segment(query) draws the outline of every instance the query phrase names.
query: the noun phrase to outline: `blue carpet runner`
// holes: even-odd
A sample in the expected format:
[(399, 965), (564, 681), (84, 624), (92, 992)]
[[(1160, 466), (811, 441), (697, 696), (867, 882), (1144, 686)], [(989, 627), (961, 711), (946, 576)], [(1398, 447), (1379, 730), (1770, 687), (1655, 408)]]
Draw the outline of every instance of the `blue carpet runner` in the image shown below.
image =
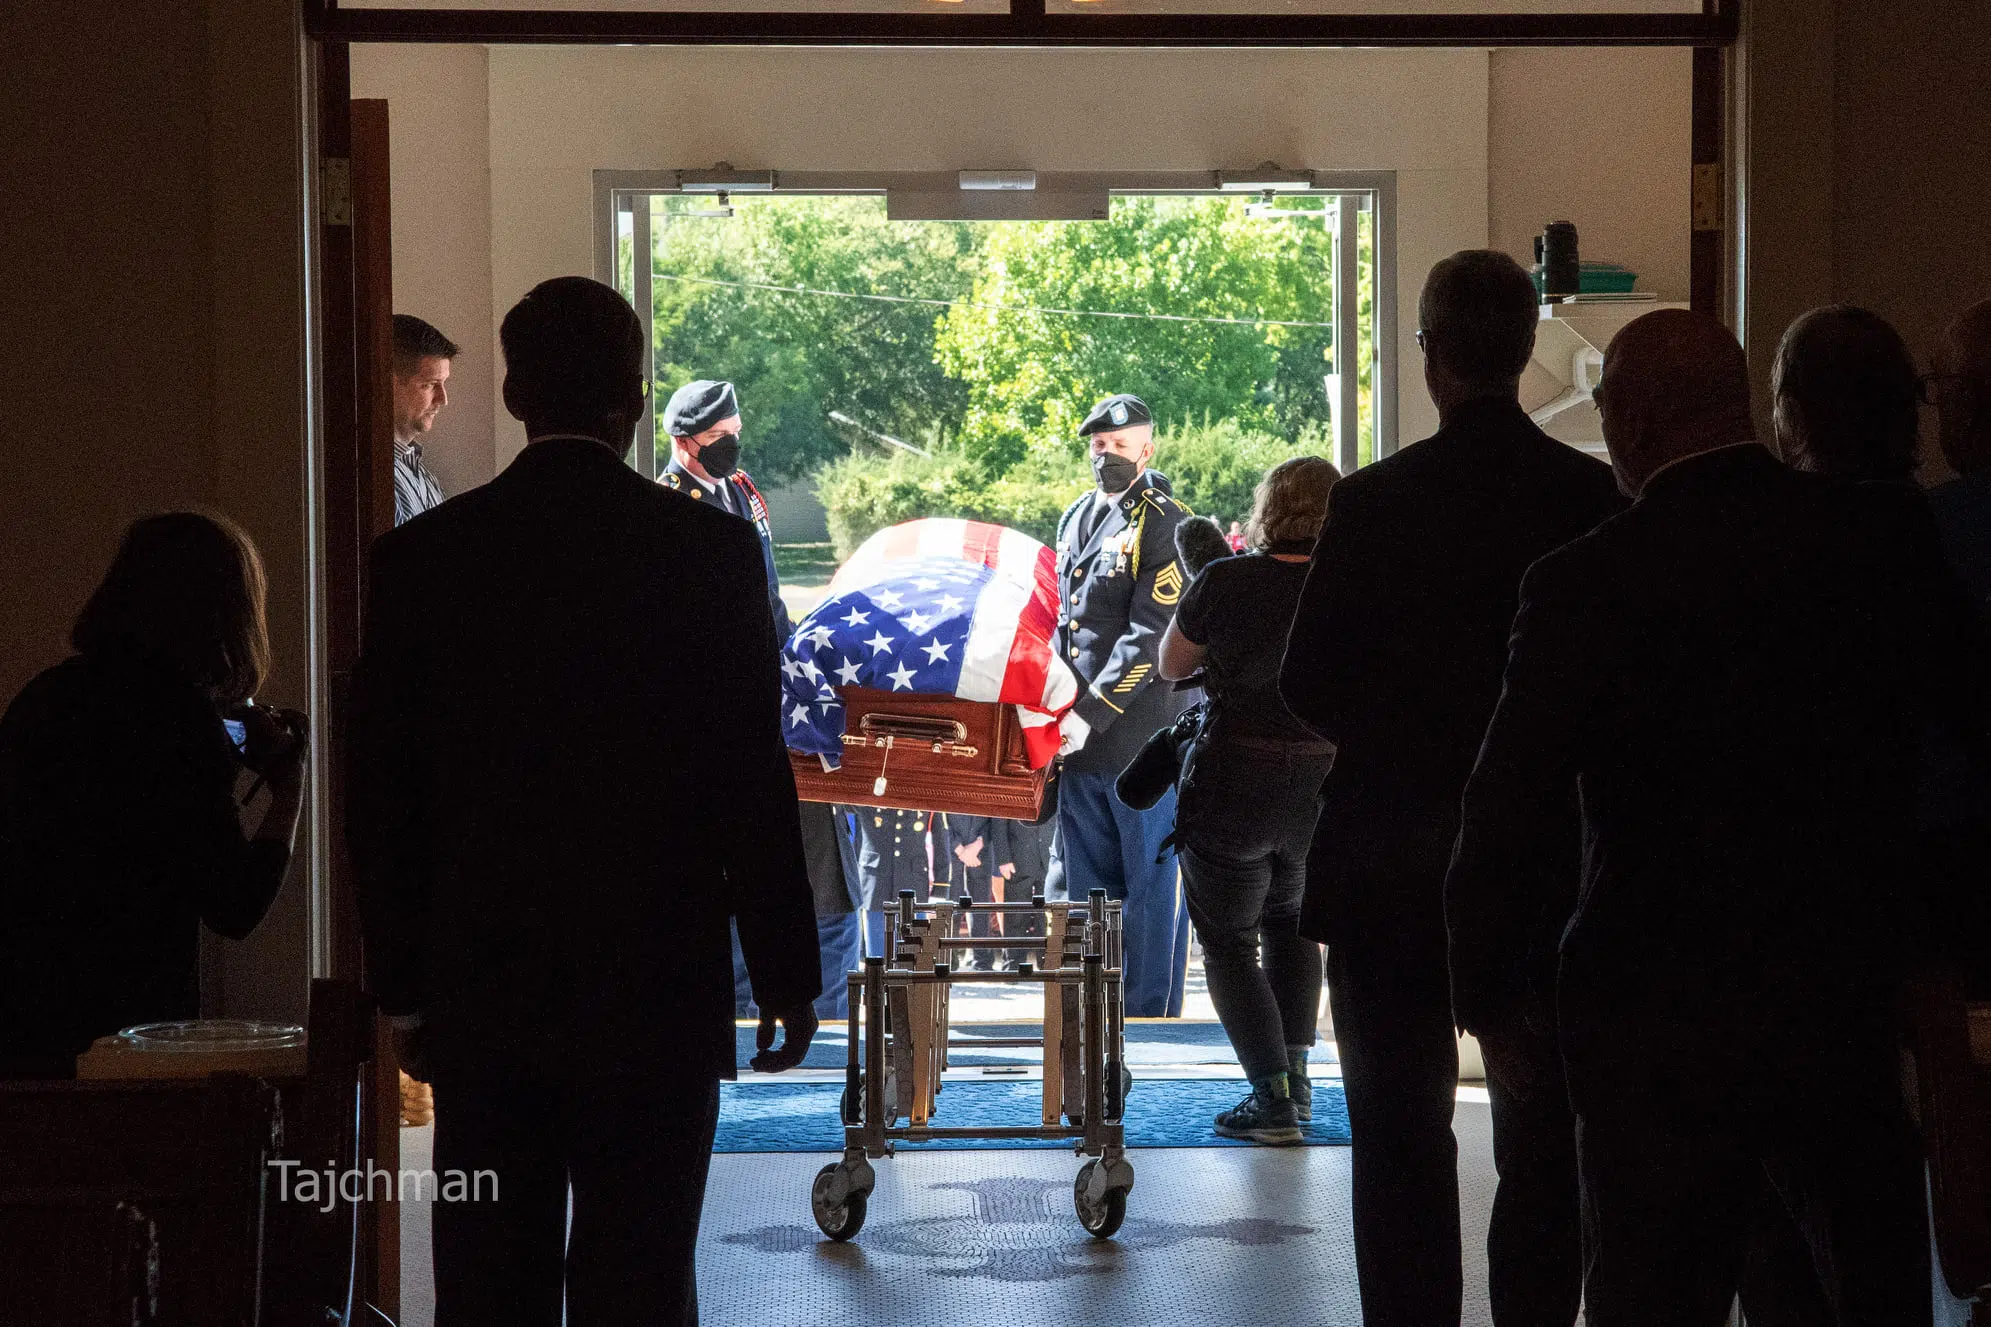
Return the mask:
[[(1164, 1020), (1129, 1020), (1125, 1026), (1126, 1060), (1132, 1066), (1234, 1064), (1238, 1063), (1220, 1024), (1210, 1021)], [(996, 1048), (986, 1050), (956, 1049), (950, 1053), (950, 1067), (969, 1067), (1041, 1064), (1041, 1050), (1034, 1048)], [(847, 1059), (846, 1033), (842, 1024), (825, 1025), (810, 1046), (803, 1068), (842, 1069)], [(950, 1030), (955, 1039), (1034, 1035), (1038, 1025), (1026, 1023), (955, 1023)], [(744, 1068), (755, 1052), (755, 1027), (751, 1024), (736, 1024), (736, 1062)], [(1317, 1066), (1336, 1063), (1332, 1045), (1320, 1042), (1314, 1049), (1311, 1063)]]
[[(841, 1082), (796, 1083), (764, 1080), (746, 1084), (724, 1083), (715, 1152), (840, 1152), (844, 1138), (838, 1116)], [(1125, 1122), (1129, 1147), (1251, 1146), (1216, 1136), (1211, 1125), (1216, 1113), (1237, 1105), (1247, 1089), (1240, 1079), (1139, 1079), (1128, 1097)], [(953, 1081), (942, 1087), (934, 1124), (944, 1126), (1035, 1124), (1040, 1119), (1041, 1083), (1034, 1081), (995, 1082)], [(1344, 1097), (1339, 1081), (1315, 1080), (1312, 1124), (1303, 1125), (1308, 1146), (1345, 1146), (1351, 1141)], [(901, 1144), (907, 1151), (933, 1149), (1071, 1148), (1069, 1141), (997, 1140), (950, 1140)]]

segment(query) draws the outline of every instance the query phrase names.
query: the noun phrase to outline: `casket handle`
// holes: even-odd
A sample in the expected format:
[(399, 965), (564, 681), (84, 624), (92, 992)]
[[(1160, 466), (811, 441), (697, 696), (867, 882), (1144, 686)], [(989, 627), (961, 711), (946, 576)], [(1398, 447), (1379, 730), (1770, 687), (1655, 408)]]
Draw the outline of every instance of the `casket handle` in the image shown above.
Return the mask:
[(854, 741), (846, 734), (845, 742), (858, 745), (871, 745), (887, 739), (931, 745), (937, 749), (952, 748), (952, 755), (975, 755), (976, 748), (966, 745), (967, 732), (966, 725), (960, 721), (931, 716), (881, 714), (876, 712), (863, 715), (859, 723), (859, 734)]
[(930, 746), (934, 754), (974, 758), (979, 748), (965, 743), (966, 727), (962, 722), (927, 716), (881, 715), (873, 713), (861, 716), (858, 735), (844, 734), (844, 745), (876, 747), (884, 750), (879, 772), (872, 789), (874, 796), (884, 797), (888, 786), (887, 769), (895, 742), (903, 740), (914, 744)]

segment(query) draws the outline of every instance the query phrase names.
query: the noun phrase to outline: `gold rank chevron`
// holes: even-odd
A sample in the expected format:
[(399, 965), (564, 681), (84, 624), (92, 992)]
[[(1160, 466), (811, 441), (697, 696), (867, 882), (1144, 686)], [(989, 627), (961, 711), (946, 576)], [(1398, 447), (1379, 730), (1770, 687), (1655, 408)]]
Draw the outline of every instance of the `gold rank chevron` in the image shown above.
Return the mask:
[(1179, 602), (1184, 583), (1180, 564), (1176, 561), (1172, 561), (1156, 574), (1153, 590), (1153, 599), (1159, 604), (1172, 606)]
[(1143, 662), (1132, 667), (1127, 674), (1113, 689), (1115, 694), (1121, 694), (1129, 692), (1141, 683), (1150, 669), (1150, 664)]

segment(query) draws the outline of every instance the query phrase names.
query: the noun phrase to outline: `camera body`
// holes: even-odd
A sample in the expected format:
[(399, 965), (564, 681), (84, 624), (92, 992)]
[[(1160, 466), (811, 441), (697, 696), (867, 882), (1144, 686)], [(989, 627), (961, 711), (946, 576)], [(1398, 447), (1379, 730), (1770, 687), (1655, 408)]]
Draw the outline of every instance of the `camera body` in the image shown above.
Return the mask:
[(252, 698), (225, 710), (224, 725), (236, 747), (238, 760), (257, 775), (267, 775), (273, 765), (289, 758), (309, 743), (309, 718), (301, 712), (281, 707), (260, 705)]

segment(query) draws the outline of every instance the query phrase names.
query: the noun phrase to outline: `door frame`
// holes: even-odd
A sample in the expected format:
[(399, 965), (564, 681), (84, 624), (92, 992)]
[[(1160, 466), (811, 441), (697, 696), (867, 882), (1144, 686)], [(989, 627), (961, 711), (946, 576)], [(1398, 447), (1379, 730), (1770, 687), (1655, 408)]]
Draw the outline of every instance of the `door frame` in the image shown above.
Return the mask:
[[(743, 13), (345, 9), (335, 0), (299, 0), (307, 44), (304, 142), (310, 145), (307, 190), (317, 269), (309, 275), (317, 322), (305, 335), (316, 361), (317, 491), (310, 495), (319, 579), (313, 629), (336, 715), (341, 684), (358, 653), (365, 592), (365, 543), (379, 526), (377, 452), (373, 439), (381, 363), (378, 339), (361, 337), (358, 241), (352, 209), (353, 131), (350, 48), (355, 42), (388, 42), (931, 47), (1276, 48), (1693, 47), (1691, 266), (1692, 307), (1734, 323), (1739, 296), (1732, 277), (1738, 257), (1730, 238), (1744, 222), (1746, 179), (1729, 159), (1727, 107), (1743, 0), (1704, 0), (1699, 14), (1421, 15), (1227, 15), (1049, 14), (1044, 0), (1010, 0), (1009, 13)], [(351, 882), (338, 833), (343, 777), (335, 751), (327, 755), (323, 860), (327, 865), (314, 898), (313, 976), (362, 977)], [(375, 1070), (364, 1107), (377, 1155), (389, 1155), (398, 1131), (398, 1088), (385, 1023), (376, 1032)], [(398, 1301), (398, 1231), (393, 1221), (375, 1219), (363, 1242), (371, 1250), (361, 1271), (361, 1292), (383, 1308)], [(1378, 226), (1378, 316), (1395, 306), (1382, 285), (1395, 282), (1394, 265), (1382, 263)], [(1395, 357), (1385, 357), (1376, 396), (1395, 405)]]
[(1738, 37), (1741, 0), (1703, 0), (1700, 13), (1423, 14), (1050, 13), (1045, 0), (1010, 0), (1006, 12), (936, 12), (908, 7), (892, 12), (822, 12), (513, 10), (344, 8), (335, 0), (304, 0), (306, 32), (316, 39), (485, 43), (914, 46), (1261, 47), (1728, 46)]
[[(1396, 173), (1392, 171), (1320, 171), (1297, 169), (1281, 173), (1307, 179), (1277, 188), (1280, 197), (1358, 197), (1374, 215), (1374, 309), (1371, 458), (1377, 461), (1397, 450), (1398, 330), (1396, 263)], [(680, 177), (697, 171), (596, 169), (592, 174), (594, 278), (618, 289), (617, 217), (630, 200), (638, 196), (712, 193), (711, 186), (683, 187)], [(925, 171), (849, 172), (773, 170), (773, 186), (743, 196), (751, 198), (861, 196), (887, 198), (898, 192), (926, 195), (958, 191), (954, 173)], [(1037, 187), (1055, 195), (1235, 197), (1239, 192), (1223, 188), (1223, 171), (1035, 172)], [(1350, 296), (1336, 301), (1336, 370), (1341, 375), (1342, 399), (1334, 403), (1336, 462), (1347, 473), (1356, 468), (1359, 440), (1354, 428), (1343, 429), (1357, 396), (1356, 376), (1341, 372), (1341, 347), (1359, 345), (1354, 311), (1360, 295), (1336, 273), (1336, 291)], [(653, 410), (638, 435), (636, 466), (642, 472), (655, 444)], [(1334, 237), (1336, 258), (1351, 246), (1355, 210), (1344, 211), (1345, 232)], [(651, 315), (642, 305), (649, 288), (645, 273), (636, 281), (638, 314), (648, 329)], [(647, 241), (648, 227), (639, 223), (635, 231), (639, 244)], [(982, 194), (982, 200), (1016, 196)], [(1036, 219), (1021, 215), (986, 219)], [(966, 193), (961, 201), (973, 202), (978, 195)]]

